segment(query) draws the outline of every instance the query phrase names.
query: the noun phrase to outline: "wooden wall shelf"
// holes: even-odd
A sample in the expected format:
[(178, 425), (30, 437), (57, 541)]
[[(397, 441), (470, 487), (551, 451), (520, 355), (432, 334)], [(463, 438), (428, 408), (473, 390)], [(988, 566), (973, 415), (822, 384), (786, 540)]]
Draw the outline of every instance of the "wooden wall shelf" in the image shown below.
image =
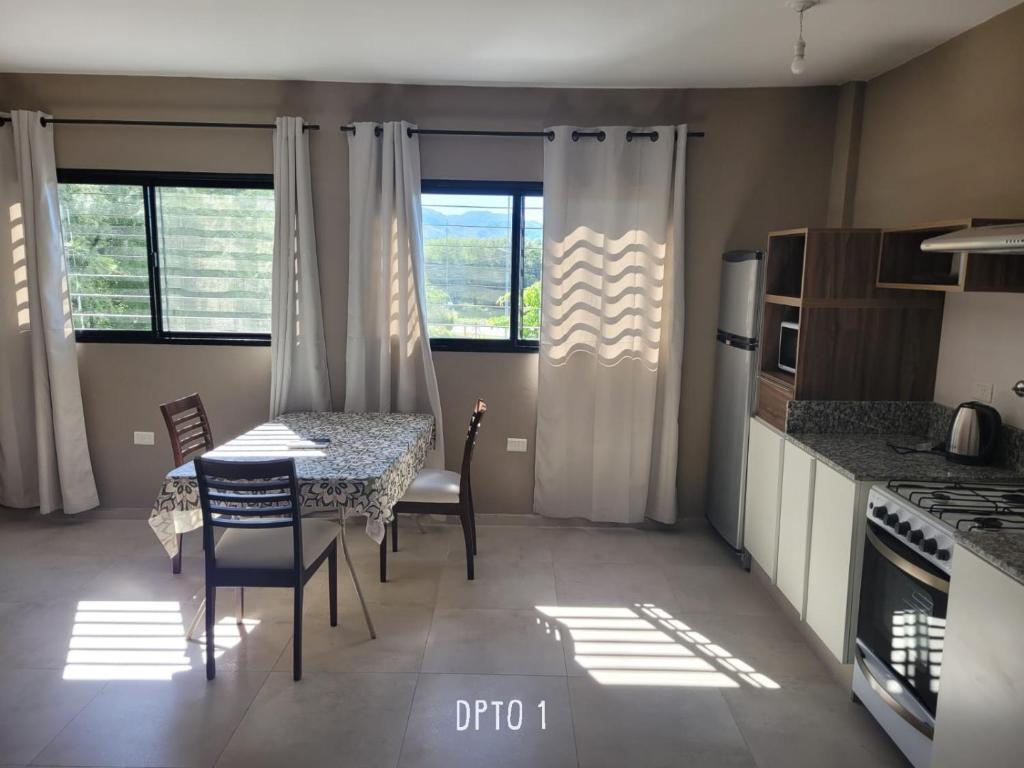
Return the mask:
[[(791, 399), (854, 400), (927, 400), (932, 399), (945, 294), (891, 289), (877, 285), (883, 231), (875, 229), (798, 228), (770, 233), (766, 253), (766, 294), (764, 299), (759, 368), (757, 414), (781, 430), (785, 428), (786, 403)], [(786, 321), (798, 324), (795, 375), (778, 368), (780, 328)]]
[(880, 248), (876, 285), (880, 288), (948, 293), (955, 292), (1024, 292), (1024, 256), (1015, 255), (963, 252), (959, 253), (925, 253), (920, 250), (921, 242), (928, 238), (965, 228), (1024, 221), (1024, 218), (1004, 219), (970, 217), (961, 219), (883, 230)]
[(801, 299), (798, 297), (787, 296), (771, 294), (766, 294), (764, 298), (766, 303), (797, 307), (801, 307)]

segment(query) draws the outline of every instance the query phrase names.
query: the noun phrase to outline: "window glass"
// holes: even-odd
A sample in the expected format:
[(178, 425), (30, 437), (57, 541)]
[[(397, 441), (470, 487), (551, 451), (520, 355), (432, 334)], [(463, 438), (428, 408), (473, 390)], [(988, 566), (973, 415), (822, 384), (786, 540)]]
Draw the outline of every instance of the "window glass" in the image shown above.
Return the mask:
[(510, 338), (513, 196), (502, 194), (466, 194), (426, 193), (421, 196), (426, 280), (426, 310), (429, 335), (433, 338), (500, 340)]
[(59, 191), (62, 230), (68, 273), (68, 281), (73, 327), (77, 330), (95, 329), (104, 330), (148, 331), (152, 328), (144, 198), (141, 186), (97, 184), (60, 184)]
[(157, 187), (156, 191), (163, 330), (170, 332), (229, 334), (234, 333), (270, 334), (271, 281), (274, 228), (274, 192), (267, 189), (245, 189)]
[(521, 285), (519, 336), (521, 340), (539, 341), (541, 289), (543, 241), (543, 197), (538, 195), (529, 195), (523, 197), (523, 237), (520, 287)]

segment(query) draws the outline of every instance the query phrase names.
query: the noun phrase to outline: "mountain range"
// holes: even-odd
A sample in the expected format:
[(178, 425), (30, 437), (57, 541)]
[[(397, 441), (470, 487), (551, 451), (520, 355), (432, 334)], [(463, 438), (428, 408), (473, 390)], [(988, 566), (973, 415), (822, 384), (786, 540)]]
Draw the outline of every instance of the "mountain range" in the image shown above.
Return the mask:
[(492, 238), (500, 236), (510, 225), (508, 215), (497, 211), (479, 210), (469, 210), (453, 215), (449, 215), (437, 209), (426, 207), (422, 208), (423, 236), (425, 240), (442, 239), (447, 236), (471, 238)]

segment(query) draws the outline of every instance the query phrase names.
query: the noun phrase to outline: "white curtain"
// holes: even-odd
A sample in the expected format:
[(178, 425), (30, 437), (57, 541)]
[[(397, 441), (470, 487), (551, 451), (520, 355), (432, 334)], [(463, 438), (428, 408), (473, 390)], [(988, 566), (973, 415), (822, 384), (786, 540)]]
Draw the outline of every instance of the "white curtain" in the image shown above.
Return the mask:
[(354, 132), (349, 134), (349, 188), (350, 216), (348, 320), (346, 356), (346, 411), (433, 413), (435, 420), (436, 442), (427, 464), (438, 468), (444, 465), (443, 437), (440, 398), (426, 329), (423, 245), (420, 216), (420, 169), (418, 136), (408, 136), (409, 123), (389, 122), (382, 125), (382, 134), (377, 138), (374, 123), (356, 123)]
[(271, 419), (286, 412), (331, 410), (331, 402), (322, 314), (311, 188), (308, 142), (301, 117), (278, 117), (274, 134), (275, 227), (272, 280), (271, 381), (270, 410)]
[(42, 127), (39, 112), (17, 110), (12, 113), (12, 127), (0, 129), (0, 189), (11, 251), (4, 257), (0, 343), (0, 504), (22, 507), (38, 506), (43, 514), (59, 509), (70, 515), (99, 505), (87, 442), (60, 222), (52, 126)]
[[(667, 524), (676, 520), (676, 473), (683, 328), (683, 224), (686, 126), (654, 126), (659, 139), (627, 138), (627, 128), (577, 129), (557, 126), (553, 142), (544, 142), (544, 236), (541, 333), (534, 504), (536, 513), (554, 517), (580, 517), (602, 522), (637, 523), (648, 517)], [(603, 130), (604, 140), (573, 136), (574, 130)]]

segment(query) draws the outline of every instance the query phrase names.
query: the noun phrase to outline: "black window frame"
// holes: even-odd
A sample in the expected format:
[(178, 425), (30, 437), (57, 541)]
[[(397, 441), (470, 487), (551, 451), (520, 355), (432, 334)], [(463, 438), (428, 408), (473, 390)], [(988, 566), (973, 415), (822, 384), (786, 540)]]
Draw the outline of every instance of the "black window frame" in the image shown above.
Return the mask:
[(512, 232), (516, 233), (511, 242), (510, 316), (510, 339), (490, 339), (430, 338), (431, 351), (527, 353), (539, 353), (539, 340), (524, 340), (519, 338), (519, 334), (522, 273), (522, 251), (525, 236), (524, 199), (529, 196), (543, 196), (543, 186), (542, 182), (423, 179), (421, 183), (421, 193), (426, 194), (507, 195), (513, 198)]
[(150, 331), (97, 329), (75, 329), (75, 342), (87, 342), (235, 346), (270, 346), (271, 334), (247, 333), (187, 332), (163, 330), (162, 303), (156, 207), (156, 189), (160, 187), (181, 187), (273, 190), (273, 174), (130, 171), (102, 169), (78, 169), (62, 168), (57, 171), (57, 184), (97, 184), (140, 186), (143, 192), (151, 321)]

